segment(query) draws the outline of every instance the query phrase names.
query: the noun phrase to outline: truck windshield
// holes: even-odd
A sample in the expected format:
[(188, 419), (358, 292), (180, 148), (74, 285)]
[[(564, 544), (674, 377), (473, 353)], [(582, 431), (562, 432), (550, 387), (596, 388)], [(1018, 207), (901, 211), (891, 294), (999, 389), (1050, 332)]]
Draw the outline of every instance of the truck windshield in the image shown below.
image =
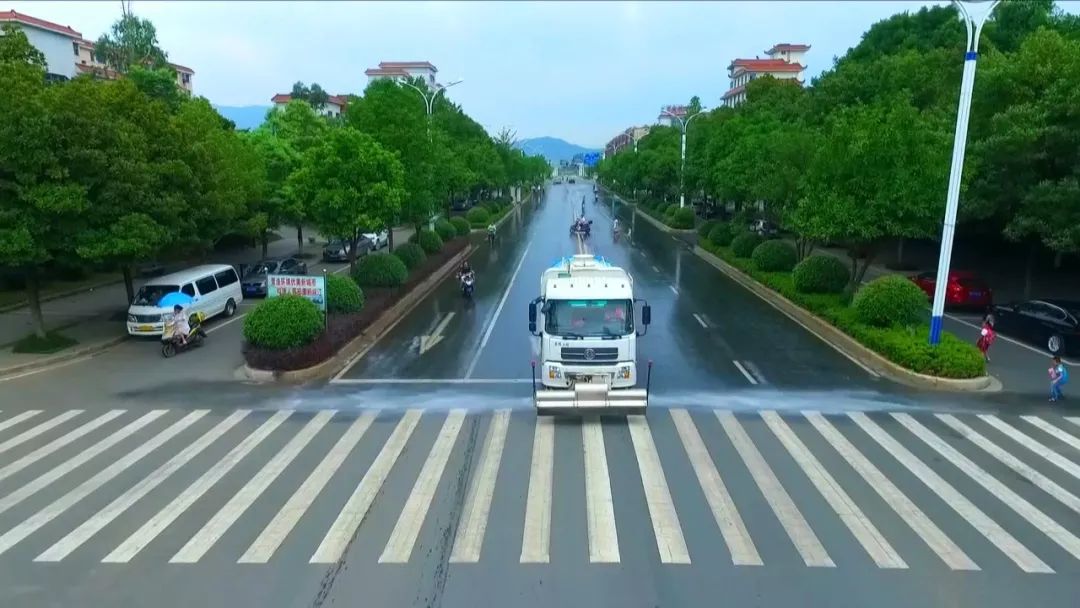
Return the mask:
[(633, 332), (633, 303), (629, 300), (548, 300), (546, 304), (545, 317), (545, 333), (567, 337), (594, 337), (623, 336)]

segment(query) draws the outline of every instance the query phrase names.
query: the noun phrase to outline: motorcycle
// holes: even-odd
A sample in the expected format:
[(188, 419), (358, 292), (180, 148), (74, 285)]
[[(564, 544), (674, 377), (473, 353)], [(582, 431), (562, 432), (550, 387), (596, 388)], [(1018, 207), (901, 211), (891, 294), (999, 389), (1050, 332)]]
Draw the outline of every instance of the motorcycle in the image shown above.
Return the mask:
[(487, 234), (487, 240), (489, 245), (493, 245), (494, 244), (496, 235), (494, 231), (489, 231)]
[(175, 334), (171, 324), (167, 324), (162, 337), (162, 356), (169, 359), (179, 353), (202, 345), (207, 335), (202, 326), (205, 319), (205, 313), (197, 312), (190, 316), (189, 321), (190, 329), (185, 343), (179, 336)]
[(471, 299), (475, 288), (475, 279), (474, 274), (470, 272), (459, 276), (460, 286), (463, 297)]

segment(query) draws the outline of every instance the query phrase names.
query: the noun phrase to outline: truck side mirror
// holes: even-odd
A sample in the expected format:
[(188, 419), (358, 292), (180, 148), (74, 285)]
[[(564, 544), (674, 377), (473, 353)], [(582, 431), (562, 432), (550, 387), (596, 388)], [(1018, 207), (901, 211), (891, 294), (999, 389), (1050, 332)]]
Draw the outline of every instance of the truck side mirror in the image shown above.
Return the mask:
[(642, 325), (647, 326), (651, 324), (651, 305), (645, 304), (642, 309)]
[(529, 307), (529, 320), (530, 324), (535, 324), (537, 317), (537, 307), (536, 302), (530, 302)]

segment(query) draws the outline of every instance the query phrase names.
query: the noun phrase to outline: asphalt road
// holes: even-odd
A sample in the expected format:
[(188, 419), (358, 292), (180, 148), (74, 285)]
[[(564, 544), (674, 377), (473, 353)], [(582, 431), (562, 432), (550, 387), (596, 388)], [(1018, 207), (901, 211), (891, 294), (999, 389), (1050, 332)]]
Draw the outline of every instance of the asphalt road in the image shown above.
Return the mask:
[[(633, 223), (633, 242), (612, 243), (605, 204), (586, 203), (595, 228), (589, 247), (633, 272), (638, 292), (654, 306), (654, 325), (641, 343), (642, 357), (655, 360), (654, 403), (646, 416), (539, 420), (529, 407), (526, 305), (537, 293), (540, 270), (575, 247), (566, 235), (571, 209), (589, 187), (553, 187), (544, 203), (505, 224), (493, 251), (482, 247), (473, 259), (479, 275), (477, 301), (468, 311), (452, 283), (437, 290), (338, 382), (302, 388), (260, 387), (237, 382), (218, 369), (226, 351), (170, 361), (135, 352), (102, 357), (0, 384), (0, 606), (543, 606), (704, 606), (723, 598), (733, 606), (905, 607), (910, 606), (1074, 606), (1080, 588), (1080, 412), (911, 393), (874, 378), (642, 221)], [(234, 322), (213, 333), (206, 349), (240, 327)]]

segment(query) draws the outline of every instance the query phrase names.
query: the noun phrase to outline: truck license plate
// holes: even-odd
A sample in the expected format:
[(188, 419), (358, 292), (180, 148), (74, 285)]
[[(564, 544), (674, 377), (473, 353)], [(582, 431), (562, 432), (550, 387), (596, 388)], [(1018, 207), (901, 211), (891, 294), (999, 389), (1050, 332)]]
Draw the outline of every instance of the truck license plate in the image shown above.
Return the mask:
[(153, 327), (150, 325), (141, 325), (137, 327), (137, 331), (144, 332), (148, 332), (153, 331)]

